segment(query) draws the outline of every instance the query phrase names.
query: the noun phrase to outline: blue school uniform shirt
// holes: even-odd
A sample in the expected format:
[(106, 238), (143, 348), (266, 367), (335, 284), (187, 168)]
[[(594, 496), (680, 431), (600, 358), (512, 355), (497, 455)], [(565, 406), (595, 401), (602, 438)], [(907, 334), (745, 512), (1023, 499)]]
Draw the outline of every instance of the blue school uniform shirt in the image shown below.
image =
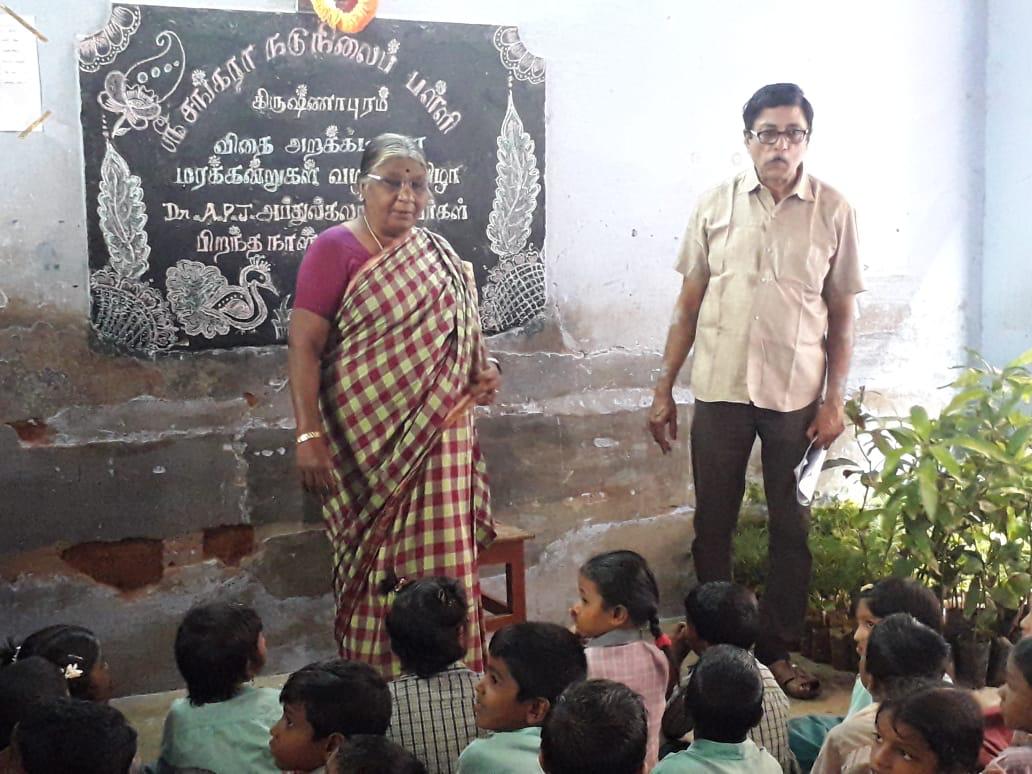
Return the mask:
[(478, 739), (470, 743), (460, 755), (458, 761), (457, 774), (542, 774), (539, 759), (542, 728), (535, 726), (509, 732), (497, 732), (485, 739)]
[(175, 699), (165, 720), (161, 749), (160, 762), (173, 767), (206, 769), (218, 774), (280, 774), (269, 749), (270, 729), (282, 715), (278, 691), (270, 688), (258, 688), (246, 685), (230, 700), (194, 706), (185, 698)]
[(782, 768), (775, 758), (764, 749), (759, 747), (749, 738), (740, 743), (724, 743), (703, 739), (696, 739), (687, 750), (665, 756), (651, 772), (655, 774), (782, 774)]

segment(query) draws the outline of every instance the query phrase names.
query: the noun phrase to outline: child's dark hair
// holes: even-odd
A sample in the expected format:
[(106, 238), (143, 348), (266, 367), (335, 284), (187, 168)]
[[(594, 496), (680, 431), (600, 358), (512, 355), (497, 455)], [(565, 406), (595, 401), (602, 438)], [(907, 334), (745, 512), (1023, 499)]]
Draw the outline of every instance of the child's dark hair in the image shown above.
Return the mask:
[(907, 578), (891, 577), (881, 580), (861, 590), (857, 596), (856, 602), (864, 601), (872, 614), (880, 619), (896, 613), (908, 613), (922, 623), (940, 634), (943, 628), (942, 604), (932, 591), (915, 580)]
[(575, 634), (557, 624), (538, 622), (526, 622), (511, 625), (499, 630), (492, 638), (489, 645), (490, 656), (504, 661), (509, 672), (519, 687), (516, 700), (523, 701), (538, 698), (546, 698), (553, 707), (565, 687), (586, 679), (587, 663), (583, 647)]
[(684, 601), (686, 617), (698, 636), (709, 644), (730, 644), (747, 650), (753, 647), (759, 632), (759, 610), (756, 598), (750, 590), (741, 585), (725, 581), (714, 581), (698, 585), (689, 592)]
[(0, 652), (0, 666), (33, 656), (40, 656), (58, 667), (66, 677), (69, 695), (76, 698), (93, 699), (93, 689), (89, 675), (101, 658), (101, 648), (99, 640), (91, 630), (78, 625), (56, 624), (40, 630), (30, 635), (19, 645), (10, 638)]
[(250, 668), (259, 662), (259, 637), (262, 631), (262, 621), (253, 609), (243, 604), (220, 602), (213, 602), (192, 607), (186, 614), (177, 631), (174, 648), (177, 666), (186, 683), (189, 702), (194, 705), (226, 701), (236, 695), (241, 685), (251, 677)]
[(903, 697), (882, 702), (877, 711), (876, 722), (886, 716), (894, 729), (899, 733), (899, 724), (904, 723), (918, 733), (938, 758), (938, 774), (965, 774), (979, 770), (978, 759), (983, 740), (984, 724), (983, 715), (978, 703), (967, 690), (940, 685), (913, 692)]
[(636, 552), (628, 550), (618, 550), (597, 555), (588, 560), (579, 570), (580, 574), (595, 584), (606, 608), (621, 606), (625, 608), (632, 623), (638, 626), (648, 624), (652, 635), (658, 639), (663, 635), (658, 616), (659, 592), (656, 580), (645, 559)]
[(137, 734), (119, 711), (109, 705), (77, 699), (61, 698), (35, 705), (27, 711), (14, 733), (14, 743), (26, 774), (126, 774), (130, 769), (137, 750)]
[(346, 742), (338, 747), (333, 759), (338, 773), (343, 774), (427, 774), (426, 766), (407, 750), (381, 735), (360, 734), (349, 736)]
[(397, 592), (385, 620), (393, 652), (398, 656), (404, 669), (424, 678), (437, 674), (465, 655), (465, 645), (461, 634), (469, 615), (465, 593), (457, 580), (445, 577), (428, 577), (400, 583), (392, 572), (380, 587), (383, 593)]
[(762, 717), (763, 682), (754, 657), (750, 652), (732, 645), (722, 644), (706, 648), (695, 667), (685, 692), (686, 711), (694, 720), (696, 737), (718, 742), (733, 743), (742, 742), (750, 730), (758, 724)]
[(1024, 680), (1030, 685), (1032, 685), (1032, 638), (1026, 638), (1019, 641), (1012, 649), (1009, 658), (1021, 673)]
[(391, 718), (391, 698), (386, 682), (376, 670), (364, 663), (339, 659), (333, 659), (308, 665), (290, 675), (281, 691), (279, 699), (282, 704), (304, 705), (307, 722), (312, 726), (315, 739), (323, 739), (334, 733), (350, 736), (354, 734), (382, 735), (386, 733)]
[(638, 774), (645, 758), (648, 738), (647, 714), (641, 697), (626, 686), (609, 680), (594, 679), (572, 685), (565, 690), (547, 717), (541, 732), (541, 767), (549, 774), (591, 774), (604, 771), (608, 774)]
[(941, 680), (949, 650), (948, 645), (939, 634), (907, 613), (895, 613), (881, 620), (872, 630), (866, 648), (865, 669), (874, 681), (872, 687), (882, 700), (913, 691), (913, 681), (934, 681)]
[(60, 669), (48, 660), (38, 656), (30, 656), (0, 669), (0, 751), (10, 745), (10, 733), (30, 707), (44, 701), (68, 696), (67, 683)]

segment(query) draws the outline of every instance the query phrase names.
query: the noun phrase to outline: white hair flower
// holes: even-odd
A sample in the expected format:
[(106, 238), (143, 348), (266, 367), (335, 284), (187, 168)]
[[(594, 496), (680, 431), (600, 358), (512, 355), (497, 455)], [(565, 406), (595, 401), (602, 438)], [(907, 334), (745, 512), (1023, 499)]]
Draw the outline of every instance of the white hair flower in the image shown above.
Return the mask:
[(77, 679), (83, 676), (84, 672), (79, 666), (74, 663), (68, 663), (64, 669), (64, 676), (66, 680), (70, 680)]

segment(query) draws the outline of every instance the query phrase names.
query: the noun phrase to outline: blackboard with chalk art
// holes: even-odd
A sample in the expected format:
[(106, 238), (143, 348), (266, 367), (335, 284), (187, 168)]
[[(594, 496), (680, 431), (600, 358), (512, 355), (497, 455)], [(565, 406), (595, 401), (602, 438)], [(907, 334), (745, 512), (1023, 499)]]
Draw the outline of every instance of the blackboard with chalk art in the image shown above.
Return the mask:
[(306, 248), (320, 231), (357, 216), (357, 176), (364, 143), (385, 131), (418, 137), (430, 163), (429, 180), (433, 196), (422, 225), (445, 236), (475, 269), (480, 291), (482, 325), (487, 334), (511, 330), (532, 321), (544, 308), (544, 62), (529, 52), (513, 27), (377, 19), (355, 36), (335, 32), (313, 15), (116, 5), (105, 27), (80, 39), (78, 56), (82, 111), (92, 324), (99, 338), (125, 351), (142, 354), (284, 343), (296, 273)]

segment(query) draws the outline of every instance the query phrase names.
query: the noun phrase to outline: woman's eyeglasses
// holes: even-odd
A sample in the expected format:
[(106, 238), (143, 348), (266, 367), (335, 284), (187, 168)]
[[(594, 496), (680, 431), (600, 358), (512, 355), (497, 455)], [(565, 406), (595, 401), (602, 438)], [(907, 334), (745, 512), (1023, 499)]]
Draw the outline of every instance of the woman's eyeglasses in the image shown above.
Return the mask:
[(381, 184), (393, 193), (400, 193), (403, 187), (407, 184), (414, 196), (420, 197), (428, 194), (429, 190), (426, 182), (418, 180), (404, 180), (393, 178), (386, 178), (376, 174), (368, 173), (365, 176)]

